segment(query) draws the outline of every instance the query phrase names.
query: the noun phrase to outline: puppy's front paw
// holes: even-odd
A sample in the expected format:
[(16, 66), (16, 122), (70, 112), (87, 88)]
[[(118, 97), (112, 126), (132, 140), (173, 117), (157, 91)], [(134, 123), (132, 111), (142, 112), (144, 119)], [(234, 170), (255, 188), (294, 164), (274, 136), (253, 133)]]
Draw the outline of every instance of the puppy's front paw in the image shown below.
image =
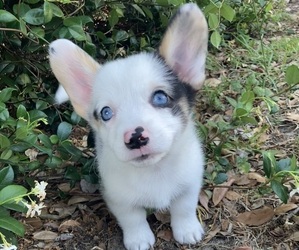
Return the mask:
[(176, 221), (172, 226), (173, 233), (175, 240), (182, 244), (194, 244), (200, 241), (202, 238), (204, 234), (204, 230), (202, 226), (199, 222), (197, 218), (196, 217), (192, 219), (189, 218), (187, 221), (187, 219), (177, 220)]
[(141, 228), (134, 230), (130, 230), (130, 232), (124, 232), (124, 244), (127, 250), (148, 250), (153, 246), (155, 242), (155, 238), (153, 233), (152, 232), (149, 227), (147, 228), (145, 228), (141, 229)]

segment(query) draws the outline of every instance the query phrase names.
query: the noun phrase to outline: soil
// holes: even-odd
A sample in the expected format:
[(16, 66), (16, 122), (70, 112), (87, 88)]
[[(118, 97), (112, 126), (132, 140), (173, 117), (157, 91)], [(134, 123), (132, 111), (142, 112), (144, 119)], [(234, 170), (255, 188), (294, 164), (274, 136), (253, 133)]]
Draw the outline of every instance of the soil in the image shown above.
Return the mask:
[[(191, 246), (184, 246), (175, 242), (172, 236), (167, 214), (159, 214), (151, 213), (148, 218), (150, 225), (156, 236), (155, 250), (186, 250), (191, 249), (214, 250), (225, 250), (230, 249), (239, 250), (262, 249), (278, 249), (282, 250), (299, 249), (299, 221), (298, 217), (299, 205), (299, 199), (294, 196), (291, 201), (284, 205), (274, 195), (258, 196), (255, 191), (256, 184), (263, 181), (263, 177), (258, 173), (254, 176), (245, 175), (241, 176), (233, 173), (234, 183), (239, 183), (237, 188), (227, 190), (224, 194), (220, 192), (216, 195), (215, 188), (204, 187), (205, 194), (200, 195), (201, 203), (198, 207), (198, 214), (205, 227), (206, 233), (205, 237), (201, 243)], [(72, 187), (61, 177), (48, 177), (47, 198), (45, 202), (47, 206), (40, 218), (19, 218), (26, 226), (26, 236), (19, 240), (19, 249), (28, 250), (42, 249), (61, 250), (121, 250), (125, 249), (122, 242), (122, 233), (114, 218), (109, 212), (99, 193), (89, 194), (81, 191), (92, 188), (84, 183), (78, 184)], [(299, 124), (289, 123), (284, 126), (274, 127), (272, 135), (268, 140), (267, 147), (285, 147), (292, 136), (287, 135), (295, 132)], [(293, 17), (293, 29), (299, 36), (299, 0), (288, 3), (287, 10)], [(57, 189), (67, 193), (68, 197), (62, 199), (57, 193)], [(250, 211), (256, 211), (257, 222), (252, 219)], [(297, 93), (297, 106), (299, 103), (299, 93)], [(213, 203), (208, 195), (212, 196), (213, 191)], [(206, 197), (209, 202), (204, 202)], [(231, 183), (226, 183), (228, 187)], [(219, 202), (214, 200), (219, 198)]]

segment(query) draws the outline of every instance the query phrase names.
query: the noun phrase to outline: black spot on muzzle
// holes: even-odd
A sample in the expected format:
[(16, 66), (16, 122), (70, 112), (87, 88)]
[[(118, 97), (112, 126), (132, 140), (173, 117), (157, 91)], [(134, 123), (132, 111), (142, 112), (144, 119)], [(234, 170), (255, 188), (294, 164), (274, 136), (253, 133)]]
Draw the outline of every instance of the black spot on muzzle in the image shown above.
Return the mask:
[(143, 146), (147, 145), (148, 141), (149, 143), (149, 138), (142, 135), (142, 133), (144, 130), (145, 129), (141, 127), (137, 127), (135, 130), (135, 133), (132, 133), (130, 140), (128, 143), (126, 141), (125, 144), (128, 149), (138, 149), (142, 147)]

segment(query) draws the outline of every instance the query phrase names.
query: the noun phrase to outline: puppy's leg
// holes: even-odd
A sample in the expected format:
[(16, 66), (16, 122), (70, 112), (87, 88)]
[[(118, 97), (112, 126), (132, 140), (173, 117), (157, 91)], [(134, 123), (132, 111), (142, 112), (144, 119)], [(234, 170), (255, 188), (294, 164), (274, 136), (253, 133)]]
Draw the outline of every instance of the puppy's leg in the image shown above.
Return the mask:
[(198, 220), (196, 213), (196, 209), (198, 200), (198, 194), (197, 190), (190, 190), (191, 192), (183, 194), (182, 196), (178, 197), (178, 199), (174, 201), (170, 208), (171, 218), (171, 224), (175, 240), (182, 244), (194, 244), (202, 239), (203, 233), (204, 235), (204, 230), (202, 226)]
[(111, 203), (107, 202), (110, 209), (117, 219), (119, 224), (123, 230), (124, 244), (127, 250), (148, 250), (153, 246), (155, 242), (155, 238), (153, 232), (152, 232), (146, 219), (146, 213), (145, 209), (136, 207), (128, 207), (125, 205), (116, 204), (112, 205)]

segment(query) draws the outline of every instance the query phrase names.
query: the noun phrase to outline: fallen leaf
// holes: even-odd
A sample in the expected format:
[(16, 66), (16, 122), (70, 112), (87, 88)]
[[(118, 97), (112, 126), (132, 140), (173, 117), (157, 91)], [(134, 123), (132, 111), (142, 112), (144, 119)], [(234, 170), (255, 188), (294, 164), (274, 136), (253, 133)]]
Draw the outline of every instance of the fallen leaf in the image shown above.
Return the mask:
[(290, 236), (288, 240), (294, 241), (298, 242), (299, 240), (299, 231), (294, 232), (291, 236)]
[(168, 230), (161, 230), (157, 233), (157, 237), (169, 242), (173, 237), (171, 230), (167, 229)]
[(241, 197), (241, 195), (234, 191), (230, 190), (226, 192), (225, 198), (226, 198), (231, 201), (240, 199)]
[(72, 220), (66, 220), (68, 221), (64, 221), (59, 227), (58, 230), (60, 233), (63, 232), (68, 232), (70, 228), (71, 231), (72, 230), (76, 227), (80, 227), (80, 223), (78, 221)]
[(263, 176), (257, 173), (253, 172), (249, 173), (248, 174), (248, 178), (252, 180), (252, 179), (255, 180), (260, 183), (264, 183), (266, 182), (266, 178)]
[(227, 187), (232, 185), (234, 183), (235, 179), (232, 178), (226, 182), (223, 183), (219, 186), (225, 186), (223, 187), (216, 187), (213, 192), (213, 196), (212, 199), (214, 206), (218, 205), (220, 202), (225, 196), (228, 189)]
[(292, 210), (297, 208), (298, 206), (298, 205), (291, 203), (287, 203), (289, 204), (283, 204), (275, 209), (274, 211), (275, 215), (285, 214), (286, 213)]
[(272, 208), (268, 207), (264, 207), (264, 208), (254, 210), (249, 212), (245, 212), (238, 215), (236, 218), (237, 221), (245, 224), (251, 226), (258, 226), (263, 224), (269, 221), (273, 218), (274, 214), (274, 210)]
[(58, 185), (58, 189), (65, 193), (66, 193), (70, 192), (71, 188), (70, 183), (62, 183)]
[(45, 240), (43, 241), (55, 240), (58, 236), (58, 234), (51, 231), (45, 230), (43, 231), (41, 231), (33, 234), (33, 238), (37, 240)]
[(205, 244), (209, 242), (211, 239), (215, 237), (217, 233), (219, 233), (221, 229), (220, 228), (219, 226), (215, 226), (212, 230), (208, 231), (208, 233), (205, 237), (203, 243), (205, 243)]
[(90, 200), (90, 197), (86, 196), (82, 196), (77, 195), (73, 196), (68, 200), (68, 204), (69, 206), (72, 205), (84, 202), (86, 202)]
[(157, 220), (161, 222), (163, 224), (165, 224), (170, 222), (170, 214), (167, 212), (155, 212), (154, 214)]
[(207, 210), (205, 211), (209, 211), (208, 203), (211, 197), (208, 196), (207, 192), (206, 192), (203, 190), (201, 190), (199, 197), (200, 204)]
[(295, 113), (290, 113), (286, 114), (287, 119), (293, 121), (297, 123), (299, 123), (299, 114)]
[(245, 246), (243, 247), (238, 247), (233, 250), (252, 250), (252, 248), (250, 247)]
[(221, 80), (220, 80), (216, 78), (209, 78), (205, 80), (205, 86), (209, 86), (214, 88), (219, 86), (220, 83), (221, 85)]

